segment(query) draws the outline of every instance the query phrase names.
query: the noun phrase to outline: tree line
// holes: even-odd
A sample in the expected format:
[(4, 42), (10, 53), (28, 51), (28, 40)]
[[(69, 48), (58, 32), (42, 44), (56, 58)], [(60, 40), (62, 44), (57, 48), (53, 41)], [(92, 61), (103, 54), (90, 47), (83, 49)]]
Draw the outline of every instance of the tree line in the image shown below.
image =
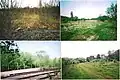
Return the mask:
[(120, 53), (120, 49), (117, 50), (113, 51), (115, 50), (111, 51), (108, 51), (108, 55), (107, 56), (104, 54), (97, 54), (97, 56), (90, 56), (85, 58), (79, 57), (81, 58), (69, 58), (65, 57), (67, 58), (62, 58), (62, 65), (65, 66), (63, 65), (75, 64), (89, 62), (111, 62), (109, 61), (118, 62), (119, 61)]
[(41, 67), (45, 67), (49, 68), (52, 67), (56, 67), (60, 68), (61, 63), (61, 59), (59, 58), (54, 58), (52, 59), (49, 57), (50, 56), (44, 53), (46, 51), (41, 51), (36, 53), (36, 55), (32, 55), (29, 53), (24, 52), (20, 52), (19, 46), (13, 41), (0, 41), (0, 51), (1, 55), (0, 53), (1, 61), (1, 71), (17, 70), (20, 69), (32, 68)]
[(89, 19), (85, 18), (80, 18), (80, 20), (77, 16), (73, 16), (73, 12), (72, 10), (70, 14), (71, 16), (72, 17), (61, 16), (62, 21), (61, 19), (61, 21), (64, 23), (68, 22), (69, 21), (75, 21), (84, 20), (82, 21), (89, 20), (96, 20), (103, 21), (103, 22), (107, 20), (110, 21), (116, 21), (117, 23), (117, 4), (113, 4), (113, 2), (110, 7), (107, 8), (106, 13), (108, 15), (100, 15), (96, 18), (90, 18), (92, 19), (87, 18)]

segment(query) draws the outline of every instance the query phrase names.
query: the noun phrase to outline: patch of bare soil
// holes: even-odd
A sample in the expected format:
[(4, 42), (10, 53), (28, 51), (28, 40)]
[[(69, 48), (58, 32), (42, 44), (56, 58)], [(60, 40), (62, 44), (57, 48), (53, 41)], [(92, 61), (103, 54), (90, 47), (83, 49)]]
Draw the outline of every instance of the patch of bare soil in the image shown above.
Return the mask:
[(12, 34), (12, 38), (10, 39), (19, 40), (60, 40), (60, 31), (59, 30), (45, 29), (17, 29), (19, 30), (15, 30)]

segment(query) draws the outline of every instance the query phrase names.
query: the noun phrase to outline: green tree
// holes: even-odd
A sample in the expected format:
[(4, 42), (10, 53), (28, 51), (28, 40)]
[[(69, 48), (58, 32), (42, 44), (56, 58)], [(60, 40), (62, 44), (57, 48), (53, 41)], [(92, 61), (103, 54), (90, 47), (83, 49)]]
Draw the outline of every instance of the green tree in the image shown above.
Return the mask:
[(85, 21), (86, 19), (85, 18), (81, 18), (81, 20)]
[(86, 59), (87, 62), (90, 62), (90, 60), (88, 56)]
[(111, 60), (115, 60), (119, 61), (120, 51), (120, 50), (115, 50), (117, 51), (108, 51), (108, 60), (113, 61)]
[(109, 17), (104, 15), (105, 16), (99, 16), (97, 19), (104, 22), (104, 21), (109, 19)]
[(106, 9), (108, 10), (106, 11), (108, 15), (111, 19), (116, 21), (117, 19), (117, 4), (113, 4), (113, 2), (110, 7)]
[(0, 44), (0, 50), (1, 66), (1, 71), (6, 71), (20, 69), (32, 68), (39, 67), (48, 67), (46, 68), (53, 67), (60, 67), (61, 65), (59, 59), (60, 58), (56, 58), (52, 59), (48, 57), (50, 56), (46, 54), (46, 51), (42, 50), (36, 53), (38, 54), (34, 55), (33, 55), (29, 53), (25, 52), (21, 52), (19, 51), (19, 47), (17, 45), (14, 41), (1, 41)]
[(76, 60), (80, 63), (81, 63), (85, 62), (85, 58), (78, 58), (74, 59)]
[(99, 53), (98, 55), (97, 53), (97, 59), (100, 59), (101, 58)]
[(77, 21), (78, 19), (78, 17), (76, 16), (72, 18), (74, 19), (72, 20)]
[[(18, 53), (19, 52), (19, 48), (17, 44), (15, 43), (13, 42), (15, 41), (0, 41), (0, 44), (1, 54), (8, 53)], [(12, 47), (16, 47), (17, 48), (12, 48)]]
[[(3, 71), (7, 70), (16, 69), (15, 65), (16, 65), (15, 59), (16, 61), (17, 57), (18, 59), (20, 55), (19, 53), (19, 49), (16, 43), (13, 42), (15, 41), (1, 41), (0, 44), (1, 58), (1, 70)], [(12, 48), (15, 47), (17, 48)]]

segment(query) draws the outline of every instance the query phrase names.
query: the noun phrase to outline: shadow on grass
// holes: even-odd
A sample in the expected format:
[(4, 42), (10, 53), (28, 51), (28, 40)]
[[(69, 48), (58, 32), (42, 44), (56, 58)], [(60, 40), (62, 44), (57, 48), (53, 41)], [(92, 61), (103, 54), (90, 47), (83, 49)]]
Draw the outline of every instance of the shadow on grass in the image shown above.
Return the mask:
[(97, 40), (117, 40), (117, 25), (113, 23), (107, 23), (109, 22), (105, 23), (104, 23), (98, 26), (93, 30), (96, 34), (97, 35), (99, 36)]

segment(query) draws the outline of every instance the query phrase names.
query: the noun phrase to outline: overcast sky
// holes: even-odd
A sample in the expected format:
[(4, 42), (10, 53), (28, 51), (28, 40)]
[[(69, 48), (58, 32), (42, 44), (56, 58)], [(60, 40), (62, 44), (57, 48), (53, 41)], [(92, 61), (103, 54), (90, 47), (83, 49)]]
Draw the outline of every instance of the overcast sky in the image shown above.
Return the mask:
[(46, 51), (46, 54), (48, 54), (50, 58), (60, 57), (61, 53), (60, 46), (60, 42), (58, 41), (16, 41), (14, 42), (18, 44), (16, 45), (18, 45), (21, 52), (28, 52), (32, 54), (35, 54), (37, 52), (43, 50), (41, 51)]
[(80, 18), (95, 18), (99, 16), (100, 15), (106, 15), (106, 12), (105, 12), (107, 8), (112, 4), (110, 3), (116, 3), (116, 0), (61, 0), (60, 7), (61, 5), (61, 14), (62, 16), (66, 16), (70, 17), (70, 12), (73, 11), (73, 15), (76, 16), (78, 16)]
[(64, 41), (62, 42), (61, 43), (61, 49), (62, 57), (66, 57), (73, 58), (81, 57), (85, 58), (91, 56), (96, 56), (98, 54), (103, 54), (107, 55), (107, 52), (110, 50), (115, 50), (120, 49), (120, 43), (119, 43), (115, 41), (79, 41), (81, 42), (77, 41), (65, 41), (67, 42)]
[[(38, 7), (39, 3), (39, 0), (17, 0), (21, 6), (22, 7), (27, 7), (25, 6), (34, 7)], [(47, 3), (51, 0), (42, 0), (42, 5), (43, 3)]]

